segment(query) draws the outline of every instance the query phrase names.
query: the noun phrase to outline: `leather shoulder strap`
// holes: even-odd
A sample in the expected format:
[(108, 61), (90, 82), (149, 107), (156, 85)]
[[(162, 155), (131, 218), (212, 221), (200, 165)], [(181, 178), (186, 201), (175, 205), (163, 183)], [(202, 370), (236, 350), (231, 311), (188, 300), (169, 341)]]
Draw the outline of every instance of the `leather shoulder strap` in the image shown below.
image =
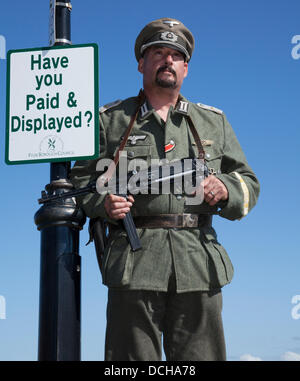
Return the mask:
[(123, 151), (132, 130), (134, 124), (137, 118), (140, 108), (143, 104), (145, 100), (145, 96), (143, 90), (141, 89), (139, 93), (137, 98), (138, 102), (138, 105), (135, 112), (132, 116), (129, 124), (126, 130), (120, 145), (115, 154), (114, 159), (109, 166), (106, 172), (100, 176), (102, 185), (106, 184), (112, 177), (118, 164), (121, 152)]
[(198, 158), (200, 159), (204, 159), (205, 157), (205, 152), (202, 145), (201, 140), (193, 122), (191, 117), (188, 115), (187, 114), (187, 118), (189, 126), (196, 143), (198, 151)]

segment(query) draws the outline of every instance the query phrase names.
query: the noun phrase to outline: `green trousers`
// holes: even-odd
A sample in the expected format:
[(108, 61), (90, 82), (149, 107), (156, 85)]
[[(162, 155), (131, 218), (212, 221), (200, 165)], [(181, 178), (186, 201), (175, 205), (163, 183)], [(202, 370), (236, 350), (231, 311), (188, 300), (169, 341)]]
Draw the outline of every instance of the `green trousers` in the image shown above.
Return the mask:
[(221, 361), (226, 360), (226, 351), (221, 313), (222, 307), (222, 295), (220, 289), (208, 292), (188, 292), (179, 294), (175, 292), (164, 292), (109, 289), (108, 293), (106, 338), (105, 347), (105, 360), (110, 361), (160, 361), (162, 357), (162, 337), (164, 350), (167, 361)]

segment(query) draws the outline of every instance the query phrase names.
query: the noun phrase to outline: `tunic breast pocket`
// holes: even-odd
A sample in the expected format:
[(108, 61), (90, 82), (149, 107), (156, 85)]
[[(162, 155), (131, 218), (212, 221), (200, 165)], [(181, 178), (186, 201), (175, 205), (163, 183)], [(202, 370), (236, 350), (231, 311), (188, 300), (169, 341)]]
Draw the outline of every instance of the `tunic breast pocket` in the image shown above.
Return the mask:
[(205, 158), (206, 164), (208, 168), (209, 174), (215, 174), (213, 175), (219, 174), (222, 172), (220, 170), (221, 166), (222, 152), (219, 146), (215, 145), (208, 147), (204, 147), (205, 153)]
[(136, 146), (126, 146), (122, 155), (122, 156), (126, 155), (125, 156), (127, 159), (128, 171), (137, 170), (147, 169), (151, 164), (151, 158), (152, 146), (150, 145), (138, 145)]
[[(121, 154), (119, 162), (118, 171), (118, 177), (119, 187), (120, 193), (130, 193), (135, 196), (138, 196), (146, 194), (148, 195), (150, 190), (148, 186), (148, 170), (151, 165), (152, 152), (153, 146), (149, 144), (139, 144), (131, 145), (129, 141), (124, 148)], [(133, 215), (137, 214), (136, 213), (136, 208), (141, 205), (136, 201), (132, 209)], [(129, 177), (126, 174), (131, 173)]]
[(132, 160), (138, 158), (147, 158), (151, 156), (151, 145), (138, 145), (136, 146), (125, 146), (124, 150), (127, 154), (127, 158), (130, 160)]

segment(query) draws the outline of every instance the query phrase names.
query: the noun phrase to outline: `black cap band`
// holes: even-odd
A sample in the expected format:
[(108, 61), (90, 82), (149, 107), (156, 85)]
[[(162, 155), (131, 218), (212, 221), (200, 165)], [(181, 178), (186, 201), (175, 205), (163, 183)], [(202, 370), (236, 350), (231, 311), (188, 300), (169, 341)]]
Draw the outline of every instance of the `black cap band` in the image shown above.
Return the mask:
[(186, 48), (186, 45), (184, 39), (172, 32), (169, 32), (163, 31), (156, 34), (151, 38), (151, 39), (141, 46), (140, 53), (142, 57), (144, 53), (147, 48), (156, 45), (167, 46), (171, 48), (179, 51), (185, 56), (187, 61), (191, 58)]

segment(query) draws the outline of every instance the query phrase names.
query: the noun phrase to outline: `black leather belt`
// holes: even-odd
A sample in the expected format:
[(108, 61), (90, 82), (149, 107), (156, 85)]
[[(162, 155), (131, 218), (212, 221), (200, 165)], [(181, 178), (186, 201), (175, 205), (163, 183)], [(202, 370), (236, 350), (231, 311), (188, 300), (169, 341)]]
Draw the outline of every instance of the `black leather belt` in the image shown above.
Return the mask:
[(212, 222), (212, 215), (185, 214), (160, 214), (162, 215), (148, 216), (138, 216), (133, 218), (136, 228), (192, 228), (207, 227), (211, 226)]

